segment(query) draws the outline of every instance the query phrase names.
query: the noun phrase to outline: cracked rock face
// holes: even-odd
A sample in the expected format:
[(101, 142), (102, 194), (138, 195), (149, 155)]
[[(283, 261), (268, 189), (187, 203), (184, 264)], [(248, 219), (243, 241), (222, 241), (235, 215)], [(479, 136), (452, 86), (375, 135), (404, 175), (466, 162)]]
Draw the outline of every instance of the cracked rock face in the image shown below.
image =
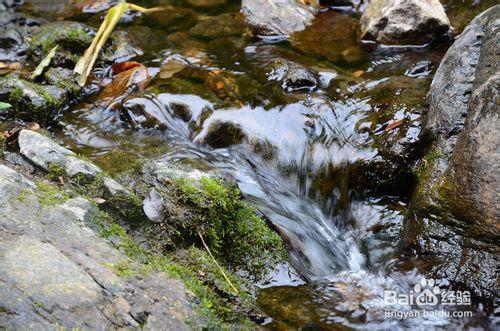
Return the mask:
[(138, 328), (145, 324), (147, 329), (163, 329), (182, 330), (189, 329), (185, 321), (195, 315), (188, 302), (185, 286), (179, 281), (168, 278), (164, 273), (152, 272), (147, 274), (120, 276), (108, 266), (123, 262), (132, 265), (136, 263), (94, 233), (88, 225), (95, 212), (93, 205), (86, 199), (78, 197), (57, 205), (42, 205), (37, 186), (22, 175), (4, 165), (0, 165), (0, 298), (0, 329), (23, 329), (28, 325), (35, 329), (79, 328), (94, 329)]
[(500, 181), (499, 173), (500, 153), (498, 94), (499, 76), (498, 51), (500, 6), (497, 5), (479, 15), (464, 31), (445, 56), (436, 74), (429, 93), (429, 112), (422, 130), (422, 139), (430, 144), (422, 166), (418, 185), (410, 206), (410, 214), (405, 223), (403, 242), (404, 251), (409, 251), (420, 257), (424, 269), (433, 275), (450, 280), (452, 286), (469, 288), (474, 295), (492, 300), (496, 297), (496, 285), (500, 231), (499, 225), (500, 211), (498, 204)]
[(434, 39), (446, 33), (450, 27), (450, 23), (442, 5), (438, 0), (372, 0), (367, 7), (362, 16), (360, 21), (361, 39), (375, 41), (384, 44), (394, 45), (398, 44), (409, 45), (419, 45), (428, 43)]

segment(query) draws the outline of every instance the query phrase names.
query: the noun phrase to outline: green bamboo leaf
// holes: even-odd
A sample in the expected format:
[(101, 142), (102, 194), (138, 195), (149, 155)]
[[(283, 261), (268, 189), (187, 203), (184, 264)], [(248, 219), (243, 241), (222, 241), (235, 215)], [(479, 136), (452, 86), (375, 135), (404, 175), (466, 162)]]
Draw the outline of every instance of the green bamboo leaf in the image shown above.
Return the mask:
[(78, 62), (73, 71), (80, 75), (78, 80), (79, 86), (84, 86), (89, 75), (93, 67), (101, 49), (111, 34), (113, 30), (121, 18), (128, 8), (128, 5), (124, 0), (110, 9), (107, 14), (96, 35), (91, 45), (85, 52), (82, 58)]
[(30, 78), (33, 79), (40, 75), (46, 67), (48, 67), (52, 59), (55, 56), (58, 46), (57, 44), (56, 46), (52, 48), (44, 59), (40, 62), (31, 75)]

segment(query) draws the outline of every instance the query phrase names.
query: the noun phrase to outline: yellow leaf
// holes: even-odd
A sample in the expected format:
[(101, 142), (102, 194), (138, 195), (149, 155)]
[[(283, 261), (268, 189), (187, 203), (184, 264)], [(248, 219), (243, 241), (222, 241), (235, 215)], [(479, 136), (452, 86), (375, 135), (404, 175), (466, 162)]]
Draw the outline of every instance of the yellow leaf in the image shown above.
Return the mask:
[(51, 49), (47, 55), (39, 64), (35, 69), (31, 75), (30, 78), (33, 79), (40, 75), (43, 71), (50, 63), (52, 59), (55, 55), (58, 47), (58, 45), (57, 45)]
[(78, 80), (79, 86), (84, 86), (89, 75), (93, 67), (101, 49), (111, 34), (113, 30), (120, 20), (121, 18), (128, 8), (128, 5), (124, 0), (109, 10), (95, 37), (89, 48), (85, 52), (82, 58), (78, 62), (73, 71), (80, 75)]

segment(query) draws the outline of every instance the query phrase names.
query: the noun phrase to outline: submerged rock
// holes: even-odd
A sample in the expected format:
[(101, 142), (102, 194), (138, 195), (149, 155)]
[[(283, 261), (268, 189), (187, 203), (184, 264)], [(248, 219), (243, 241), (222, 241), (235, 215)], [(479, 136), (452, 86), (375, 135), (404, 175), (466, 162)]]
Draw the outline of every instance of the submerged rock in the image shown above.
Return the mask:
[(342, 60), (349, 63), (361, 61), (365, 55), (365, 51), (358, 42), (357, 37), (357, 31), (358, 21), (351, 16), (332, 11), (319, 14), (314, 20), (311, 25), (302, 31), (294, 33), (291, 37), (292, 45), (298, 48), (304, 53), (313, 55), (323, 57), (331, 61), (337, 61)]
[(227, 121), (229, 122), (217, 122), (211, 123), (208, 129), (206, 134), (203, 139), (203, 142), (215, 148), (222, 148), (227, 147), (241, 143), (245, 137), (245, 135), (241, 127), (237, 124)]
[(198, 8), (207, 8), (220, 6), (225, 4), (226, 2), (226, 0), (187, 0), (187, 4), (188, 3), (192, 6)]
[(169, 278), (166, 274), (152, 270), (146, 273), (137, 273), (141, 266), (94, 233), (90, 226), (98, 217), (98, 212), (89, 201), (81, 197), (60, 201), (46, 196), (48, 192), (40, 189), (34, 183), (10, 168), (0, 164), (0, 223), (0, 320), (0, 328), (13, 329), (22, 329), (28, 326), (38, 329), (66, 328), (70, 329), (79, 328), (99, 329), (118, 328), (134, 329), (146, 324), (148, 329), (164, 328), (188, 331), (187, 319), (194, 318), (195, 314), (189, 303), (185, 287), (180, 281)]
[(275, 80), (281, 82), (283, 90), (288, 92), (301, 91), (311, 91), (315, 90), (318, 84), (319, 76), (317, 72), (305, 66), (289, 61), (283, 61), (279, 60), (273, 65), (273, 69), (269, 72), (268, 76), (270, 80)]
[(226, 13), (220, 15), (206, 18), (199, 21), (190, 31), (191, 34), (195, 36), (210, 39), (223, 37), (236, 36), (242, 35), (245, 31), (245, 26), (243, 20), (240, 15), (236, 15), (231, 13)]
[(374, 41), (385, 44), (425, 44), (446, 33), (450, 27), (450, 22), (439, 0), (372, 0), (367, 7), (362, 16), (360, 21), (361, 39)]
[(294, 0), (243, 0), (241, 10), (245, 17), (247, 22), (252, 28), (255, 34), (267, 36), (284, 36), (289, 35), (294, 32), (304, 30), (312, 21), (314, 17), (315, 11), (312, 7), (305, 6), (298, 3)]
[(460, 1), (452, 0), (440, 0), (444, 7), (454, 29), (458, 32), (462, 32), (466, 25), (475, 17), (482, 12), (495, 5), (498, 4), (498, 0), (464, 0)]
[(499, 186), (500, 138), (498, 131), (498, 87), (499, 79), (498, 50), (500, 6), (497, 5), (478, 16), (465, 30), (449, 50), (436, 74), (429, 93), (429, 113), (423, 127), (422, 138), (430, 142), (430, 146), (419, 171), (419, 183), (411, 204), (410, 213), (406, 221), (403, 241), (404, 253), (415, 254), (421, 258), (423, 269), (435, 277), (448, 279), (454, 287), (464, 287), (471, 290), (474, 295), (492, 300), (496, 295), (496, 282), (497, 276), (500, 209), (498, 205)]

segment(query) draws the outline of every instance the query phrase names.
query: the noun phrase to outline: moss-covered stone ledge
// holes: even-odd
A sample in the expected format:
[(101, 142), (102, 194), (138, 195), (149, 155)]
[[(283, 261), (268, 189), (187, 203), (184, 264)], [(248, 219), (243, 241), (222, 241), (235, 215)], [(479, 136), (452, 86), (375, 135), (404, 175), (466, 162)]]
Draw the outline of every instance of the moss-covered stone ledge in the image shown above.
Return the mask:
[[(124, 260), (106, 262), (105, 266), (111, 269), (120, 277), (132, 277), (154, 271), (166, 271), (169, 275), (181, 278), (195, 296), (195, 306), (202, 320), (195, 321), (197, 325), (225, 328), (236, 325), (248, 328), (252, 322), (264, 320), (255, 303), (256, 288), (255, 281), (265, 278), (273, 267), (287, 258), (287, 252), (281, 239), (258, 214), (255, 209), (244, 201), (236, 184), (211, 174), (194, 170), (189, 171), (171, 164), (149, 160), (136, 167), (130, 172), (115, 180), (90, 161), (61, 146), (48, 137), (35, 131), (23, 130), (18, 134), (19, 153), (41, 170), (44, 178), (37, 187), (40, 193), (39, 200), (46, 206), (57, 205), (76, 197), (83, 197), (98, 204), (89, 224), (92, 229), (107, 239), (135, 263)], [(162, 202), (156, 206), (162, 210), (163, 218), (152, 222), (144, 212), (151, 190), (156, 191)], [(26, 192), (21, 192), (18, 197), (21, 202), (27, 196)]]
[(21, 130), (18, 139), (19, 153), (35, 165), (43, 170), (49, 178), (56, 180), (60, 177), (69, 179), (78, 189), (82, 194), (91, 198), (97, 197), (106, 199), (106, 204), (118, 211), (125, 216), (131, 219), (142, 216), (142, 199), (140, 199), (129, 190), (106, 174), (103, 170), (88, 160), (61, 146), (48, 137), (37, 132), (29, 130)]
[[(102, 214), (92, 202), (79, 196), (70, 197), (69, 191), (43, 179), (33, 181), (7, 166), (0, 164), (0, 244), (0, 329), (22, 329), (27, 325), (35, 329), (105, 329), (114, 328), (155, 330), (159, 329), (186, 330), (192, 329), (190, 324), (198, 318), (191, 305), (189, 292), (183, 283), (169, 275), (166, 269), (150, 268), (140, 261), (134, 259), (94, 232), (89, 228)], [(134, 274), (130, 270), (145, 270)]]

